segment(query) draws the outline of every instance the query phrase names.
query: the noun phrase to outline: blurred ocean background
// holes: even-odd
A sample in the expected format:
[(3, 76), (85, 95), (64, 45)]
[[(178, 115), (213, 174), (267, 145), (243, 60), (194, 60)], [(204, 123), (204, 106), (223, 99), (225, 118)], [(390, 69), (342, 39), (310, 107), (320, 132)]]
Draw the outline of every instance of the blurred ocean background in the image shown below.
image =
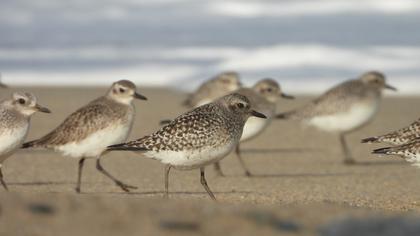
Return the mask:
[(13, 85), (106, 85), (118, 79), (131, 79), (141, 86), (171, 86), (178, 89), (191, 90), (204, 80), (223, 70), (236, 70), (240, 72), (246, 85), (250, 85), (264, 77), (276, 78), (288, 93), (318, 93), (343, 80), (357, 76), (369, 69), (381, 70), (388, 76), (390, 83), (398, 87), (401, 94), (420, 94), (420, 0), (264, 0), (110, 0), (0, 0), (0, 68), (4, 82)]

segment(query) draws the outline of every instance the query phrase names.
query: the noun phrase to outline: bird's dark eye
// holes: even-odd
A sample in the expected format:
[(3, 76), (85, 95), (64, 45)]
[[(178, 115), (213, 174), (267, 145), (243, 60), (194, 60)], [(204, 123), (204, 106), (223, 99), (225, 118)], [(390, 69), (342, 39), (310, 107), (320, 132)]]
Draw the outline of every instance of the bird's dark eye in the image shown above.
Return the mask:
[(273, 91), (272, 88), (267, 88), (267, 92), (271, 93)]
[(241, 109), (245, 108), (245, 105), (242, 103), (238, 103), (237, 106), (240, 110)]
[(120, 93), (124, 93), (125, 91), (125, 89), (121, 88), (119, 90)]
[(26, 101), (24, 99), (20, 98), (19, 100), (18, 98), (18, 103), (22, 105), (26, 103)]

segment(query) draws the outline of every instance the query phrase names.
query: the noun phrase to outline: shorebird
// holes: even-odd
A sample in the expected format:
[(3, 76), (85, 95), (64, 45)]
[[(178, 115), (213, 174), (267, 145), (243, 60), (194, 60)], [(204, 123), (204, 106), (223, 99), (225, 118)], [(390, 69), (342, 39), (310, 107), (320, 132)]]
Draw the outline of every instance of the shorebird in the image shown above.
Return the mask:
[[(259, 81), (251, 88), (241, 88), (235, 92), (245, 96), (250, 100), (252, 108), (264, 114), (268, 119), (263, 119), (252, 117), (248, 119), (244, 127), (243, 133), (241, 137), (240, 144), (239, 142), (235, 149), (235, 153), (239, 160), (241, 165), (245, 171), (246, 176), (251, 176), (251, 173), (245, 164), (241, 156), (240, 145), (242, 143), (251, 140), (259, 135), (268, 127), (272, 120), (275, 115), (276, 109), (276, 104), (279, 98), (294, 99), (294, 97), (286, 94), (282, 92), (280, 85), (274, 80), (269, 78), (268, 78)], [(215, 162), (215, 169), (220, 176), (224, 176), (220, 166), (220, 162)]]
[(266, 118), (264, 115), (252, 109), (249, 99), (242, 95), (236, 94), (230, 94), (219, 99), (214, 102), (201, 106), (176, 118), (156, 132), (152, 134), (131, 142), (110, 146), (107, 150), (112, 151), (117, 150), (138, 152), (149, 158), (155, 159), (165, 164), (165, 197), (168, 197), (169, 179), (169, 173), (172, 167), (179, 170), (185, 170), (200, 169), (201, 184), (213, 200), (216, 198), (208, 186), (205, 177), (205, 166), (212, 164), (220, 160), (230, 153), (238, 145), (246, 120), (251, 116), (255, 116), (261, 118)]
[(86, 158), (96, 158), (96, 168), (103, 174), (114, 181), (122, 190), (129, 192), (129, 189), (135, 189), (136, 187), (128, 185), (115, 178), (103, 168), (100, 161), (102, 156), (106, 150), (107, 146), (123, 142), (127, 139), (133, 125), (135, 114), (135, 110), (132, 103), (133, 99), (147, 100), (145, 97), (136, 92), (136, 88), (135, 84), (127, 80), (122, 80), (114, 83), (108, 91), (105, 96), (100, 97), (74, 112), (68, 117), (55, 129), (40, 139), (23, 144), (23, 148), (42, 148), (51, 149), (59, 152), (64, 155), (79, 159), (77, 185), (76, 192), (80, 193), (81, 189), (81, 180), (84, 163)]
[(408, 143), (398, 146), (383, 148), (374, 150), (373, 153), (374, 154), (395, 155), (403, 157), (406, 161), (412, 163), (413, 167), (414, 166), (420, 167), (420, 138), (417, 138)]
[(405, 144), (415, 139), (420, 137), (420, 119), (419, 119), (407, 127), (401, 129), (384, 135), (367, 138), (362, 140), (362, 143), (386, 143), (392, 145), (400, 145)]
[(372, 120), (379, 108), (382, 95), (382, 90), (387, 89), (396, 91), (396, 89), (386, 83), (386, 77), (381, 73), (376, 71), (372, 71), (363, 74), (357, 79), (347, 81), (335, 87), (328, 91), (323, 95), (302, 108), (292, 111), (277, 115), (278, 119), (294, 119), (303, 121), (307, 124), (328, 132), (338, 133), (340, 138), (341, 145), (344, 152), (344, 163), (349, 164), (355, 163), (345, 139), (345, 135), (365, 125)]
[(3, 178), (2, 168), (3, 162), (15, 152), (23, 143), (28, 133), (30, 126), (30, 119), (33, 114), (38, 111), (46, 113), (50, 113), (50, 110), (38, 104), (35, 96), (30, 93), (13, 93), (11, 98), (0, 102), (0, 127), (1, 125), (0, 134), (0, 181), (3, 187), (7, 190), (9, 190)]
[(217, 75), (204, 83), (194, 92), (190, 94), (183, 104), (188, 107), (193, 108), (212, 102), (217, 99), (228, 94), (233, 92), (241, 87), (240, 78), (238, 73), (229, 71), (230, 72), (224, 72)]

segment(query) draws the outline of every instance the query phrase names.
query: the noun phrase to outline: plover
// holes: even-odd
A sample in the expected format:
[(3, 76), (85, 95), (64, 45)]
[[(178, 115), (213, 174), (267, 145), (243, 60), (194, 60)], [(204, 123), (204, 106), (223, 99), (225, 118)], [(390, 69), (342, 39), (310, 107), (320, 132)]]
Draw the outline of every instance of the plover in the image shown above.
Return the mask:
[(358, 79), (347, 81), (333, 88), (309, 104), (299, 109), (278, 115), (277, 118), (284, 119), (291, 119), (302, 120), (307, 124), (318, 128), (322, 130), (339, 134), (341, 145), (345, 155), (344, 163), (351, 164), (355, 162), (350, 152), (345, 139), (345, 135), (365, 125), (372, 120), (379, 108), (383, 89), (397, 90), (395, 88), (387, 84), (385, 77), (382, 73), (373, 71), (362, 74)]
[(122, 80), (114, 83), (105, 95), (91, 102), (78, 110), (65, 119), (58, 127), (40, 139), (23, 144), (23, 148), (45, 148), (57, 151), (64, 155), (79, 159), (77, 184), (76, 191), (80, 193), (82, 172), (85, 159), (90, 158), (96, 158), (96, 168), (103, 174), (114, 181), (121, 189), (127, 192), (136, 187), (125, 184), (108, 173), (101, 165), (100, 159), (106, 150), (107, 146), (123, 142), (126, 140), (131, 130), (134, 121), (135, 111), (132, 101), (135, 99), (147, 100), (145, 97), (136, 92), (136, 88), (135, 84), (127, 80)]
[(373, 150), (373, 154), (395, 155), (403, 157), (407, 162), (413, 163), (413, 167), (414, 166), (420, 167), (420, 138), (417, 138), (406, 144), (405, 144), (398, 146), (384, 148)]
[(386, 143), (392, 145), (400, 145), (405, 144), (415, 139), (420, 137), (420, 119), (419, 119), (407, 127), (401, 129), (381, 136), (377, 136), (368, 138), (362, 140), (362, 143)]
[[(264, 114), (268, 119), (263, 119), (252, 117), (248, 119), (244, 127), (240, 142), (237, 146), (235, 150), (237, 156), (247, 176), (252, 176), (249, 170), (246, 166), (241, 156), (240, 147), (240, 143), (248, 141), (256, 137), (264, 131), (271, 122), (273, 117), (275, 116), (276, 108), (276, 104), (279, 98), (294, 99), (294, 97), (286, 94), (282, 92), (281, 88), (277, 82), (273, 79), (267, 78), (259, 81), (251, 88), (241, 88), (235, 92), (247, 97), (250, 100), (252, 108)], [(220, 176), (224, 176), (220, 166), (219, 162), (215, 162), (215, 168), (217, 172)]]
[(189, 95), (187, 99), (185, 100), (183, 104), (188, 107), (193, 108), (212, 102), (217, 99), (228, 94), (233, 92), (241, 87), (240, 79), (239, 74), (235, 72), (230, 71), (228, 72), (224, 72), (215, 76), (201, 85), (196, 91)]
[(38, 111), (46, 113), (50, 113), (50, 110), (38, 104), (35, 96), (30, 93), (13, 93), (11, 99), (5, 100), (0, 103), (0, 124), (1, 128), (0, 135), (0, 181), (4, 188), (8, 190), (7, 186), (3, 179), (2, 166), (4, 161), (14, 153), (23, 143), (28, 133), (30, 126), (30, 119), (33, 114)]
[(219, 99), (214, 102), (196, 108), (178, 117), (156, 132), (152, 134), (131, 142), (110, 146), (107, 150), (114, 151), (112, 150), (134, 151), (139, 152), (147, 157), (158, 160), (165, 165), (165, 197), (168, 197), (169, 179), (169, 173), (172, 168), (183, 170), (200, 169), (201, 183), (211, 198), (215, 200), (214, 196), (207, 184), (205, 177), (205, 166), (212, 164), (220, 160), (230, 153), (238, 145), (246, 120), (251, 116), (266, 118), (264, 115), (252, 109), (249, 99), (242, 95), (236, 94), (230, 94)]

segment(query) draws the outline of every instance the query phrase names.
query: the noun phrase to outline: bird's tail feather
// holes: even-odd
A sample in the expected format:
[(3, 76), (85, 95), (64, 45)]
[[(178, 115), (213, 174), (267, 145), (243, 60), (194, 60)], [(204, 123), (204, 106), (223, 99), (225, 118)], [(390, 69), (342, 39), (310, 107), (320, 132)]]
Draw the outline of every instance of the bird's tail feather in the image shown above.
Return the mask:
[(382, 148), (374, 150), (372, 153), (375, 154), (380, 154), (391, 155), (396, 153), (394, 152), (392, 147), (385, 147), (387, 148)]
[(107, 149), (109, 151), (135, 151), (139, 152), (144, 151), (150, 151), (149, 149), (142, 147), (138, 147), (130, 145), (127, 143), (121, 143), (123, 144), (119, 144), (108, 146)]
[(34, 141), (27, 142), (23, 144), (22, 144), (21, 148), (23, 149), (37, 147), (38, 145), (38, 140), (32, 140)]

